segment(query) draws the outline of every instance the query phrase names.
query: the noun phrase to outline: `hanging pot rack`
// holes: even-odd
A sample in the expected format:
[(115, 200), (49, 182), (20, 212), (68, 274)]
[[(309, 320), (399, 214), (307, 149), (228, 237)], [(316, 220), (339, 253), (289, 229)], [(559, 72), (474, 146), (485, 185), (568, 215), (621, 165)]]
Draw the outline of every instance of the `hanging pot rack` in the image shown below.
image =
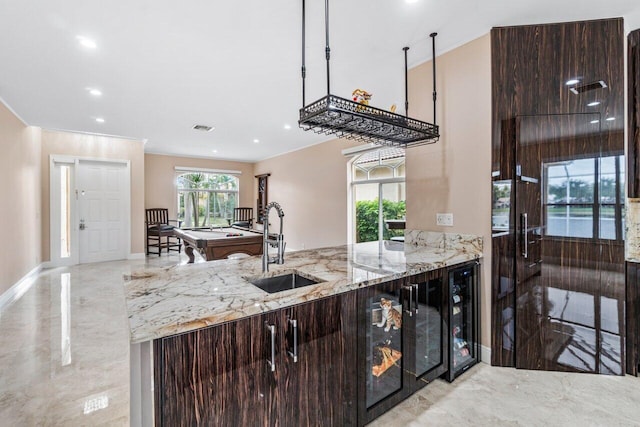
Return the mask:
[(433, 124), (408, 117), (408, 80), (407, 55), (408, 47), (404, 47), (405, 71), (405, 112), (404, 116), (356, 102), (331, 94), (330, 87), (329, 5), (329, 0), (325, 0), (325, 47), (327, 86), (327, 95), (311, 104), (306, 105), (305, 23), (305, 0), (302, 0), (302, 106), (300, 113), (299, 126), (306, 131), (310, 130), (316, 133), (334, 136), (374, 144), (405, 148), (434, 143), (439, 139), (439, 128), (436, 124), (436, 102), (437, 98), (436, 83), (435, 32), (430, 34), (432, 40), (433, 60)]

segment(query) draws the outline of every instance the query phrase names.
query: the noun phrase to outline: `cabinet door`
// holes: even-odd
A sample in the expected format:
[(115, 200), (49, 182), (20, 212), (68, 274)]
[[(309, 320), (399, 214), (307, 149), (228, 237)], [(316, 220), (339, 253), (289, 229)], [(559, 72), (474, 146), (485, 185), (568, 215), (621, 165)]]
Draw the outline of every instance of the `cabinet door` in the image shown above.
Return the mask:
[(207, 426), (270, 425), (269, 414), (275, 411), (276, 400), (275, 396), (276, 380), (267, 363), (271, 356), (271, 337), (265, 325), (275, 323), (272, 315), (261, 315), (154, 341), (155, 388), (156, 426)]
[(396, 280), (359, 290), (358, 328), (358, 349), (359, 395), (358, 399), (359, 409), (359, 423), (364, 424), (385, 412), (409, 395), (410, 389), (406, 366), (405, 352), (411, 350), (405, 341), (405, 301), (404, 280)]
[(443, 374), (448, 368), (447, 336), (445, 323), (446, 315), (446, 284), (444, 280), (444, 270), (438, 270), (410, 277), (407, 284), (412, 287), (410, 295), (413, 299), (410, 309), (413, 317), (412, 321), (407, 323), (407, 333), (414, 342), (414, 351), (408, 354), (410, 371), (415, 375), (416, 381), (414, 389), (420, 388)]
[(286, 381), (280, 383), (279, 391), (282, 393), (280, 419), (279, 425), (294, 426), (355, 425), (357, 417), (355, 381), (354, 367), (356, 355), (352, 341), (347, 341), (349, 336), (355, 336), (355, 309), (356, 293), (352, 292), (338, 296), (322, 299), (283, 310), (280, 320), (286, 330), (286, 342), (281, 365), (286, 371)]

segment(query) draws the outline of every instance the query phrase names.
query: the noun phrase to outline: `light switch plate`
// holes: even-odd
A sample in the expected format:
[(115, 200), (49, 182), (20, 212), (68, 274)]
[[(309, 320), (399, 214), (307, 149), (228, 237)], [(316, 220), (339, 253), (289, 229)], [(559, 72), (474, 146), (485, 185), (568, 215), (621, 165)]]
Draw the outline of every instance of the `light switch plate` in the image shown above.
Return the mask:
[(436, 216), (436, 224), (439, 226), (453, 226), (453, 214), (451, 213), (437, 213)]

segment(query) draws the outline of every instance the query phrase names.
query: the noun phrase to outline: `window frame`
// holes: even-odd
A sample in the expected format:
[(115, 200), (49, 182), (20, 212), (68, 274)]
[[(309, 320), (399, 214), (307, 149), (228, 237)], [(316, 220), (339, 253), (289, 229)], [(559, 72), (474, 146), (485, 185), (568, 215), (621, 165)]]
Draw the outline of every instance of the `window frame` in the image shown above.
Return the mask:
[[(227, 198), (231, 195), (235, 195), (235, 205), (230, 208), (231, 210), (239, 206), (240, 188), (240, 179), (236, 174), (222, 171), (202, 170), (191, 169), (187, 170), (177, 170), (175, 180), (177, 210), (175, 215), (182, 225), (188, 227), (207, 227), (206, 222), (201, 225), (200, 224), (186, 225), (183, 223), (191, 221), (186, 221), (186, 206), (185, 213), (181, 219), (181, 212), (180, 200), (183, 193), (185, 197), (188, 193), (203, 193), (207, 194), (207, 206), (211, 203), (212, 194), (224, 194)], [(205, 176), (205, 180), (212, 176), (227, 176), (233, 178), (235, 182), (236, 189), (191, 188), (185, 188), (180, 186), (179, 181), (180, 177), (193, 174), (201, 174)], [(232, 211), (230, 215), (226, 219), (234, 218)], [(210, 215), (206, 217), (207, 222), (211, 217)], [(207, 226), (213, 226), (211, 224)]]
[[(559, 160), (542, 163), (544, 188), (543, 186), (542, 213), (545, 223), (544, 232), (544, 236), (549, 238), (582, 240), (591, 241), (603, 240), (617, 242), (624, 242), (623, 217), (623, 212), (625, 209), (625, 201), (621, 189), (623, 182), (622, 168), (624, 165), (624, 153), (614, 153), (610, 154), (605, 154), (595, 157), (589, 157), (579, 160), (593, 160), (594, 164), (593, 171), (593, 200), (590, 202), (560, 202), (548, 203), (549, 191), (549, 166), (557, 165), (565, 161)], [(582, 207), (590, 207), (592, 210), (592, 224), (591, 237), (585, 237), (548, 234), (549, 212), (549, 207), (564, 207), (568, 209)], [(602, 177), (601, 170), (601, 160), (609, 157), (614, 157), (615, 195), (615, 202), (601, 202), (600, 191)], [(614, 222), (615, 238), (603, 237), (601, 235), (602, 230), (601, 223), (601, 208), (610, 206), (614, 208)], [(571, 182), (571, 177), (567, 176), (567, 182)]]

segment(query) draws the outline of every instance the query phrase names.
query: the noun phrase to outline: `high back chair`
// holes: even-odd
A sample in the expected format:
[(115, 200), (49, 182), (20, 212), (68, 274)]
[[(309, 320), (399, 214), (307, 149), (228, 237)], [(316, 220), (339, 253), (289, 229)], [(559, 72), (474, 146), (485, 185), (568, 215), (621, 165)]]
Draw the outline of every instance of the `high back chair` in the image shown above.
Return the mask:
[(234, 208), (234, 215), (233, 220), (229, 220), (229, 225), (241, 227), (246, 228), (252, 228), (253, 222), (253, 208), (240, 207), (238, 208)]
[(146, 230), (147, 236), (146, 251), (147, 255), (151, 254), (151, 248), (157, 248), (157, 252), (152, 253), (161, 255), (163, 247), (167, 249), (167, 253), (172, 250), (180, 252), (182, 244), (181, 239), (175, 236), (173, 231), (176, 226), (170, 224), (171, 221), (179, 225), (179, 221), (168, 219), (168, 209), (161, 208), (146, 209)]

